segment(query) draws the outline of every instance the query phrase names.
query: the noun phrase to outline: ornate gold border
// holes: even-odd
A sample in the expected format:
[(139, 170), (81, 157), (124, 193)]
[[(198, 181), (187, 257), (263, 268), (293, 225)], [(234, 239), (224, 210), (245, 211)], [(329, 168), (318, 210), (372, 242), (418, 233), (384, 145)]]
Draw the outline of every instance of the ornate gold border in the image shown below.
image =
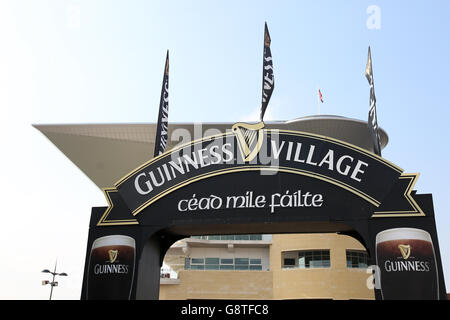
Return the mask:
[(420, 174), (421, 173), (414, 173), (410, 174), (402, 174), (398, 179), (409, 179), (410, 181), (405, 191), (404, 195), (407, 200), (411, 206), (415, 210), (393, 211), (375, 211), (371, 218), (388, 217), (408, 217), (425, 216), (425, 213), (423, 211), (413, 198), (411, 194)]
[[(317, 173), (304, 170), (282, 167), (275, 167), (255, 166), (249, 167), (245, 166), (241, 166), (209, 172), (184, 181), (168, 189), (148, 200), (131, 213), (135, 216), (151, 204), (167, 194), (196, 181), (223, 174), (244, 171), (253, 171), (260, 170), (288, 172), (313, 177), (333, 184), (343, 188), (359, 196), (377, 207), (380, 205), (380, 202), (361, 191), (344, 183)], [(381, 157), (375, 154), (357, 146), (337, 139), (321, 135), (298, 131), (273, 129), (262, 129), (266, 135), (271, 134), (282, 134), (300, 136), (324, 141), (345, 147), (369, 157), (391, 168), (399, 173), (403, 173), (403, 169)], [(127, 174), (115, 183), (116, 188), (137, 172), (145, 168), (158, 160), (182, 149), (188, 146), (193, 146), (199, 143), (219, 138), (224, 138), (230, 135), (236, 135), (232, 132), (227, 132), (202, 138), (179, 145), (146, 162)], [(411, 215), (424, 215), (420, 208), (410, 194), (415, 183), (416, 179), (412, 179), (414, 183), (409, 185), (405, 196), (415, 210)], [(110, 222), (105, 220), (112, 208), (112, 203), (102, 217), (99, 223), (111, 225), (114, 224), (138, 224), (137, 220), (114, 220)], [(377, 213), (376, 211), (372, 217), (393, 216), (403, 216), (412, 212), (396, 212), (383, 212)], [(117, 192), (115, 188), (103, 189), (109, 203), (111, 202), (109, 197), (108, 192)], [(233, 127), (238, 124), (243, 123), (236, 123)], [(408, 176), (404, 175), (405, 179)]]
[(107, 220), (107, 218), (112, 210), (114, 206), (110, 196), (110, 193), (114, 192), (118, 192), (118, 190), (114, 188), (103, 188), (102, 190), (105, 196), (108, 203), (108, 207), (105, 211), (97, 224), (97, 226), (102, 226), (123, 225), (135, 225), (139, 224), (137, 220), (135, 219), (112, 220)]

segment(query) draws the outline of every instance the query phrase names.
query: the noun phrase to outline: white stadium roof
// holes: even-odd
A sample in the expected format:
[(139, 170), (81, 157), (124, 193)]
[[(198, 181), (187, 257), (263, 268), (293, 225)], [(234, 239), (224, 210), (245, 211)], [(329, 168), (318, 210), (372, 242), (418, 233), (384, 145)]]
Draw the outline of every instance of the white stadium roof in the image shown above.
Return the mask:
[[(145, 123), (140, 124), (68, 124), (32, 125), (41, 132), (100, 188), (112, 187), (115, 182), (137, 167), (153, 158), (156, 123)], [(270, 129), (275, 128), (279, 129), (300, 131), (318, 134), (341, 140), (373, 152), (367, 122), (338, 116), (321, 115), (305, 117), (287, 121), (266, 122), (264, 127)], [(166, 151), (175, 146), (179, 141), (171, 141), (172, 134), (177, 132), (176, 129), (185, 129), (190, 133), (192, 140), (202, 138), (201, 134), (212, 135), (206, 131), (213, 129), (223, 132), (230, 130), (233, 123), (171, 123), (169, 127), (169, 138)], [(388, 144), (388, 136), (384, 130), (380, 129), (381, 145), (383, 149)], [(194, 131), (198, 135), (194, 137)]]

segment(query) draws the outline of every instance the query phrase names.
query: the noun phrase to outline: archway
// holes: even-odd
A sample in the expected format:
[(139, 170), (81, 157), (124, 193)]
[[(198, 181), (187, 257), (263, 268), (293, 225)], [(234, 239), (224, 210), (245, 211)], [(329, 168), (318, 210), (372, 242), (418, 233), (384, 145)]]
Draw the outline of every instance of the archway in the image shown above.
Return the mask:
[[(327, 137), (292, 131), (258, 129), (255, 134), (256, 148), (252, 151), (232, 132), (198, 140), (176, 148), (144, 164), (117, 182), (115, 188), (105, 190), (110, 206), (106, 208), (94, 208), (88, 247), (83, 296), (88, 297), (87, 287), (88, 277), (94, 280), (91, 249), (95, 240), (108, 235), (125, 235), (135, 240), (135, 259), (129, 292), (132, 299), (157, 299), (159, 286), (159, 272), (165, 252), (176, 240), (193, 235), (258, 233), (264, 234), (289, 233), (339, 232), (354, 236), (364, 244), (371, 258), (370, 264), (376, 265), (376, 238), (383, 231), (393, 229), (398, 231), (414, 229), (428, 235), (429, 239), (389, 237), (390, 241), (403, 239), (402, 248), (390, 253), (397, 259), (402, 254), (404, 261), (394, 261), (410, 268), (409, 279), (419, 279), (416, 271), (427, 269), (436, 284), (425, 297), (436, 298), (445, 294), (431, 196), (413, 194), (412, 189), (418, 175), (403, 174), (402, 169), (380, 157), (350, 144)], [(407, 243), (422, 239), (430, 243), (433, 252), (410, 254), (411, 246)], [(410, 291), (406, 290), (394, 293), (394, 297), (402, 297)], [(376, 289), (376, 298), (381, 298), (380, 290)], [(416, 288), (425, 286), (417, 280)], [(108, 249), (117, 255), (118, 249)], [(103, 278), (113, 272), (100, 274)], [(110, 257), (109, 264), (117, 260)], [(108, 270), (114, 268), (107, 264)]]

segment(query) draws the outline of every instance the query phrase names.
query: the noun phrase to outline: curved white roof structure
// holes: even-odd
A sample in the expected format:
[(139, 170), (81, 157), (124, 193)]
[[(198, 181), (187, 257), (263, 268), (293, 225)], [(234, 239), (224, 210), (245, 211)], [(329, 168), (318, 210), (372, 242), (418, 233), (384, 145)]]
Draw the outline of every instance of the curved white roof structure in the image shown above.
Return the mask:
[[(147, 123), (143, 124), (68, 124), (32, 125), (40, 131), (84, 173), (100, 188), (112, 187), (114, 183), (125, 175), (153, 157), (156, 128), (156, 123)], [(364, 121), (331, 115), (316, 115), (285, 121), (266, 122), (264, 127), (308, 132), (322, 135), (345, 141), (373, 152), (367, 125)], [(167, 150), (179, 143), (188, 141), (230, 130), (234, 123), (171, 123), (169, 127), (169, 137)], [(385, 148), (388, 142), (388, 136), (384, 130), (380, 129), (381, 148)], [(188, 140), (181, 140), (180, 136), (188, 137)]]

